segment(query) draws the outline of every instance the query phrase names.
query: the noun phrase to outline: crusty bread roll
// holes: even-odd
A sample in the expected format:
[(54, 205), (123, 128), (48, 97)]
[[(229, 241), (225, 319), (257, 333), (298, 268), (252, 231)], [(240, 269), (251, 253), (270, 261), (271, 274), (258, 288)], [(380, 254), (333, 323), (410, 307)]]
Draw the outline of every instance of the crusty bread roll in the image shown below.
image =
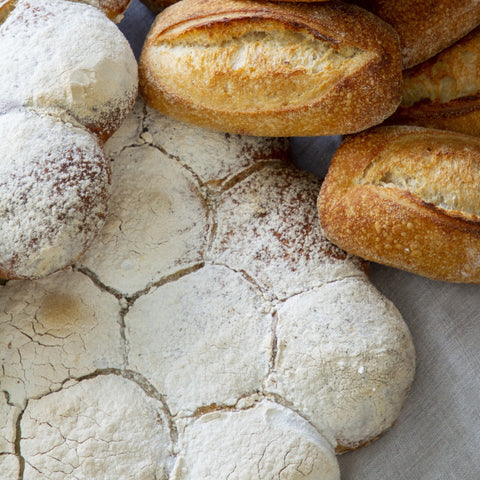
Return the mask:
[(131, 2), (131, 0), (72, 0), (75, 1), (80, 1), (91, 5), (99, 9), (104, 12), (107, 16), (109, 18), (116, 23), (119, 23), (123, 18), (123, 14), (127, 9)]
[(138, 91), (137, 65), (129, 44), (118, 29), (101, 11), (87, 4), (60, 0), (6, 0), (0, 5), (0, 55), (2, 62), (0, 73), (0, 136), (3, 140), (0, 148), (0, 278), (38, 278), (70, 265), (83, 253), (104, 223), (110, 188), (110, 166), (100, 145), (118, 128), (133, 105)]
[(385, 126), (349, 138), (339, 147), (320, 192), (318, 203), (320, 221), (327, 237), (335, 244), (349, 252), (370, 260), (392, 266), (434, 279), (466, 283), (480, 283), (480, 204), (477, 192), (480, 181), (480, 140), (474, 137), (446, 131), (404, 126)]
[(401, 74), (398, 39), (392, 28), (370, 13), (356, 7), (337, 2), (309, 4), (232, 0), (184, 0), (163, 11), (157, 18), (145, 42), (139, 66), (141, 91), (149, 104), (163, 113), (183, 121), (222, 131), (270, 136), (300, 136), (338, 134), (356, 132), (381, 122), (397, 108), (400, 100)]
[(388, 119), (388, 123), (409, 124), (455, 131), (472, 135), (480, 136), (480, 28), (477, 28), (461, 40), (436, 56), (417, 66), (403, 72), (404, 79), (402, 103), (393, 116)]
[(354, 3), (371, 11), (393, 26), (399, 34), (402, 50), (403, 68), (409, 68), (428, 59), (454, 43), (480, 24), (480, 3), (476, 0), (403, 0), (399, 1), (393, 0), (350, 0), (350, 3)]

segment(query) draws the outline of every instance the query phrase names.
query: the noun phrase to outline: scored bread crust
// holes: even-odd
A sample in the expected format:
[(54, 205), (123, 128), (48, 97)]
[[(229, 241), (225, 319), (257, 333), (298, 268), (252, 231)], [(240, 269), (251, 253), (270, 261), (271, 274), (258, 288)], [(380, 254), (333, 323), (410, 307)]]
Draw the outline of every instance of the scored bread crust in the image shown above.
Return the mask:
[(426, 0), (404, 0), (400, 1), (382, 0), (349, 0), (349, 2), (360, 6), (374, 13), (393, 26), (399, 35), (402, 49), (403, 68), (407, 69), (424, 61), (438, 53), (454, 43), (480, 24), (480, 2), (473, 0), (440, 0), (436, 1)]
[(319, 195), (318, 204), (320, 220), (327, 238), (348, 252), (369, 260), (406, 270), (433, 279), (463, 283), (480, 283), (480, 204), (476, 195), (480, 173), (480, 140), (474, 137), (446, 131), (405, 126), (385, 126), (349, 138), (341, 145), (334, 158)]
[(139, 64), (140, 88), (147, 102), (159, 111), (180, 120), (217, 130), (267, 136), (302, 136), (353, 133), (379, 123), (394, 112), (400, 101), (401, 74), (398, 38), (392, 28), (373, 15), (359, 8), (336, 2), (315, 5), (295, 3), (248, 2), (240, 0), (220, 1), (183, 0), (167, 9), (158, 16), (147, 37)]
[(480, 134), (480, 27), (476, 29), (453, 45), (439, 54), (423, 63), (403, 72), (404, 82), (402, 103), (394, 115), (387, 120), (388, 123), (401, 124), (409, 124), (455, 131), (477, 136)]

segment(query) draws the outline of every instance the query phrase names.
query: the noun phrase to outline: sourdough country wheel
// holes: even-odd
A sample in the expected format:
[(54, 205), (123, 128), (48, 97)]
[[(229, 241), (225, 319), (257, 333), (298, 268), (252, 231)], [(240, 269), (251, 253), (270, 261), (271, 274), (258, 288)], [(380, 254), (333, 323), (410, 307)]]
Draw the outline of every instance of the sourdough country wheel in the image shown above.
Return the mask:
[(33, 281), (14, 280), (1, 287), (0, 350), (2, 357), (0, 408), (0, 469), (27, 480), (71, 480), (81, 478), (100, 480), (222, 480), (262, 478), (339, 480), (340, 471), (334, 454), (371, 442), (396, 421), (412, 382), (414, 370), (414, 350), (410, 333), (398, 311), (367, 282), (363, 263), (331, 245), (320, 233), (316, 218), (315, 199), (320, 185), (318, 178), (296, 169), (285, 159), (286, 144), (282, 140), (221, 134), (183, 125), (160, 115), (139, 102), (120, 130), (106, 145), (107, 156), (113, 158), (112, 195), (105, 227), (76, 267)]

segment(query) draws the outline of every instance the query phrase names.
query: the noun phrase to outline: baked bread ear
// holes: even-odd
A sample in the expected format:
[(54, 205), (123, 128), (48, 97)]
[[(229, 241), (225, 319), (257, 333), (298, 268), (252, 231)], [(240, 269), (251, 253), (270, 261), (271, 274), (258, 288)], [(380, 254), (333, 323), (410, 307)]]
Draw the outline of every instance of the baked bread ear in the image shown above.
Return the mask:
[(434, 57), (413, 68), (404, 71), (403, 96), (401, 104), (395, 114), (387, 120), (388, 123), (417, 125), (427, 127), (450, 130), (473, 135), (480, 136), (480, 28), (477, 28), (458, 42)]
[(302, 136), (352, 133), (380, 123), (396, 109), (400, 100), (401, 74), (398, 38), (392, 28), (365, 10), (339, 2), (328, 2), (311, 4), (232, 0), (184, 0), (171, 6), (158, 16), (147, 37), (139, 64), (141, 91), (148, 103), (162, 113), (186, 122), (221, 131), (268, 136)]
[(349, 252), (370, 260), (402, 269), (437, 280), (467, 283), (480, 283), (480, 203), (477, 193), (480, 180), (480, 140), (474, 137), (446, 131), (404, 126), (377, 127), (376, 128), (345, 140), (336, 153), (321, 189), (318, 201), (320, 221), (326, 235), (332, 242)]
[[(141, 0), (151, 11), (157, 14), (161, 12), (164, 9), (173, 4), (181, 0)], [(311, 3), (315, 2), (328, 1), (326, 0), (276, 0), (280, 2), (284, 1), (288, 2), (289, 1), (298, 1), (306, 3)]]
[(409, 68), (422, 62), (440, 52), (457, 41), (480, 24), (480, 3), (475, 0), (404, 0), (400, 1), (390, 0), (350, 0), (349, 3), (353, 3), (369, 10), (393, 26), (399, 35), (402, 50), (403, 68)]

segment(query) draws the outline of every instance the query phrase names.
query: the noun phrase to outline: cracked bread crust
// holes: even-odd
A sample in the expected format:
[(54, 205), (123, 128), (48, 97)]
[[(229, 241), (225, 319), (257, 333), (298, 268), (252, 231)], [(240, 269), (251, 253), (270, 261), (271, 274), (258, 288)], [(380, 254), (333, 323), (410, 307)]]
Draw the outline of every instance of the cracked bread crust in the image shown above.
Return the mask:
[(452, 132), (408, 126), (390, 126), (377, 128), (349, 138), (341, 145), (334, 158), (318, 199), (320, 221), (327, 237), (336, 245), (363, 258), (410, 271), (434, 279), (464, 283), (480, 283), (480, 207), (476, 193), (480, 174), (480, 143), (477, 138)]
[(379, 123), (394, 112), (400, 101), (401, 74), (398, 40), (396, 34), (390, 26), (364, 10), (338, 2), (320, 4), (282, 3), (211, 0), (207, 2), (185, 0), (168, 8), (158, 16), (147, 37), (139, 64), (140, 88), (148, 103), (165, 114), (186, 122), (221, 131), (253, 135), (280, 136), (304, 136), (352, 133)]

